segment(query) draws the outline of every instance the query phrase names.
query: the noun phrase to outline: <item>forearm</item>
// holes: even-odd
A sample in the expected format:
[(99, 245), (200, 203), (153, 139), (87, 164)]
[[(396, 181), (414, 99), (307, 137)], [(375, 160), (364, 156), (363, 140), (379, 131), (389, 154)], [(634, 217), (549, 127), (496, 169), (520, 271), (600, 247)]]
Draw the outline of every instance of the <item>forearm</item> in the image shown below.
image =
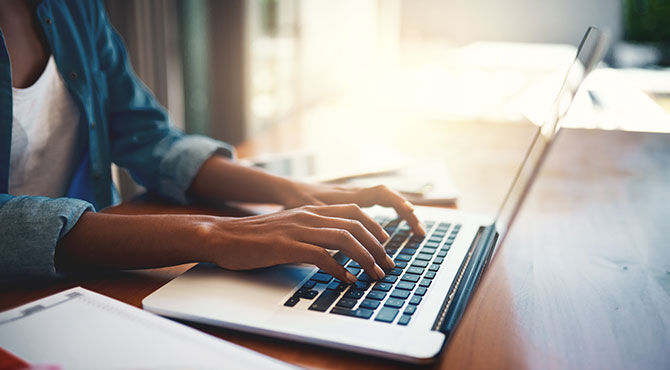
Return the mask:
[(270, 174), (257, 169), (244, 166), (219, 156), (212, 156), (203, 165), (193, 181), (189, 190), (190, 194), (202, 197), (245, 202), (283, 204), (286, 197), (290, 196), (295, 190), (295, 183), (288, 179)]
[(207, 216), (183, 215), (119, 215), (85, 212), (72, 230), (59, 241), (56, 250), (56, 266), (59, 271), (65, 271), (100, 268), (124, 269), (153, 268), (207, 260), (207, 257), (201, 248), (199, 225), (206, 225)]

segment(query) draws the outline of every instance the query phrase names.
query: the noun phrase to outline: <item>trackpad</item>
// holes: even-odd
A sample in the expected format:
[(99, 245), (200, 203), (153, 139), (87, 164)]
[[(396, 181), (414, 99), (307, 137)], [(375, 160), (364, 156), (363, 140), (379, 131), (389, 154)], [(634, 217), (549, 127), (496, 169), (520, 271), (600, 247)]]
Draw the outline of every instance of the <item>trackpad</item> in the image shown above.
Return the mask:
[(248, 310), (258, 307), (266, 308), (270, 305), (282, 303), (282, 299), (302, 281), (316, 269), (313, 265), (283, 265), (246, 271), (230, 271), (211, 264), (199, 264), (169, 284), (172, 293), (177, 292), (183, 299), (192, 300), (214, 300), (222, 305), (219, 309), (229, 310), (244, 309)]

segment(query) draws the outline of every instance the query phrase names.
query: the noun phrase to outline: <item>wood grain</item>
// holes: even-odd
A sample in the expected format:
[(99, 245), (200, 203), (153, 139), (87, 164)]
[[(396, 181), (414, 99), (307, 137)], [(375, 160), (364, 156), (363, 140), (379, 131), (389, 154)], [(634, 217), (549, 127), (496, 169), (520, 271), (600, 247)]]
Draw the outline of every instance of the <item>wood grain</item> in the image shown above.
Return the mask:
[[(456, 331), (437, 362), (423, 367), (450, 369), (585, 369), (670, 368), (670, 203), (670, 135), (594, 130), (565, 130), (561, 135), (507, 240), (487, 270)], [(416, 155), (432, 153), (445, 159), (463, 194), (459, 205), (464, 209), (491, 212), (497, 207), (521, 157), (532, 128), (524, 124), (502, 126), (479, 123), (457, 123), (442, 126), (426, 125), (434, 133), (428, 141), (436, 146), (410, 145), (403, 149)], [(138, 306), (144, 297), (187, 269), (187, 265), (155, 270), (110, 273), (58, 282), (35, 282), (1, 287), (0, 308), (5, 309), (78, 285)], [(415, 366), (318, 347), (215, 328), (195, 326), (209, 333), (303, 367), (323, 369), (403, 369)], [(184, 212), (217, 213), (222, 211), (199, 207), (176, 207), (148, 197), (107, 211), (136, 214)], [(249, 155), (272, 146), (277, 150), (288, 149), (270, 137), (242, 146), (241, 153)], [(303, 139), (286, 137), (292, 149), (300, 148)]]

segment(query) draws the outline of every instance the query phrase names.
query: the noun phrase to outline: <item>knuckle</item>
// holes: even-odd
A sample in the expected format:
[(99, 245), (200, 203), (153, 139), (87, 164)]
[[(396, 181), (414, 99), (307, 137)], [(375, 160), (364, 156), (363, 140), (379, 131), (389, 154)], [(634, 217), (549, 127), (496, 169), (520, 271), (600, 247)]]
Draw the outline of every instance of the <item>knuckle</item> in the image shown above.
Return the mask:
[(354, 203), (349, 203), (351, 204), (347, 204), (347, 208), (352, 211), (356, 212), (360, 212), (362, 211), (360, 206), (358, 204)]
[(295, 219), (300, 222), (305, 222), (311, 219), (312, 218), (312, 214), (308, 211), (304, 209), (298, 209), (294, 214)]
[(329, 253), (327, 250), (323, 249), (316, 249), (314, 255), (314, 257), (318, 262), (323, 264), (327, 263), (328, 259), (331, 258)]
[(340, 242), (345, 243), (351, 243), (353, 240), (354, 239), (352, 235), (349, 231), (345, 230), (338, 230), (337, 233), (337, 237)]
[(359, 231), (365, 231), (365, 228), (363, 224), (358, 220), (349, 220), (349, 224), (351, 228), (351, 229)]
[(386, 185), (382, 184), (381, 184), (373, 187), (374, 190), (385, 192), (389, 191), (389, 189)]

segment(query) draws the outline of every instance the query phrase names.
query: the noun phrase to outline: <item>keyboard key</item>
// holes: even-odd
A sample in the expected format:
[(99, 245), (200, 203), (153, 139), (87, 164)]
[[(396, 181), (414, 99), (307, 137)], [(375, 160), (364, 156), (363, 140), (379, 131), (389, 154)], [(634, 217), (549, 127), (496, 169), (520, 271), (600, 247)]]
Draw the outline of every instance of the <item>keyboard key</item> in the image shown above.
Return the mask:
[(336, 290), (340, 292), (344, 291), (346, 289), (347, 285), (348, 284), (339, 281), (337, 280), (333, 280), (327, 287), (327, 289)]
[(395, 267), (404, 269), (407, 265), (407, 262), (401, 261), (396, 261), (395, 263)]
[(357, 262), (352, 260), (348, 265), (347, 267), (360, 268), (360, 266)]
[(331, 281), (332, 280), (332, 276), (328, 274), (322, 273), (316, 273), (312, 278), (312, 280), (314, 280), (320, 283), (327, 283)]
[(333, 257), (340, 265), (343, 265), (351, 259), (341, 252), (337, 252)]
[(413, 258), (412, 257), (411, 255), (404, 254), (400, 254), (394, 259), (397, 261), (409, 261)]
[(439, 270), (440, 266), (439, 264), (432, 264), (429, 268), (430, 271), (435, 271)]
[(310, 289), (314, 287), (316, 285), (316, 281), (312, 280), (310, 280), (303, 284), (302, 288), (306, 289)]
[(397, 280), (397, 276), (389, 275), (387, 275), (380, 281), (390, 283), (395, 283)]
[(376, 316), (375, 321), (387, 322), (389, 323), (393, 321), (397, 315), (399, 311), (400, 310), (388, 307), (383, 307)]
[(436, 272), (434, 271), (428, 271), (424, 276), (424, 278), (428, 279), (432, 279), (436, 276)]
[(381, 291), (377, 290), (373, 290), (366, 296), (366, 300), (370, 299), (373, 300), (383, 300), (386, 296), (386, 292)]
[(379, 306), (381, 302), (378, 300), (366, 299), (361, 302), (360, 307), (374, 310), (375, 309)]
[(299, 288), (294, 295), (296, 297), (308, 299), (313, 299), (318, 295), (318, 291), (309, 289)]
[(354, 282), (354, 287), (357, 289), (364, 291), (368, 289), (369, 289), (371, 284), (368, 282), (360, 281), (360, 280), (355, 283)]
[(424, 268), (428, 266), (428, 261), (416, 260), (411, 264), (411, 266), (416, 267), (420, 267)]
[(403, 306), (404, 304), (404, 300), (394, 298), (390, 298), (385, 302), (384, 306), (387, 307), (399, 308)]
[(421, 250), (421, 253), (430, 254), (432, 254), (431, 255), (435, 253), (437, 249), (435, 248), (426, 247)]
[(421, 303), (422, 298), (423, 297), (414, 295), (410, 300), (409, 303), (411, 305), (417, 305)]
[(344, 315), (358, 318), (369, 319), (372, 315), (374, 311), (370, 309), (361, 308), (354, 310), (349, 309), (340, 307), (335, 307), (329, 312), (336, 314)]
[(430, 238), (428, 243), (425, 244), (429, 245), (427, 244), (429, 243), (436, 243), (439, 244), (442, 240), (444, 238), (440, 237), (434, 237), (434, 236)]
[(438, 242), (440, 241), (430, 241), (425, 244), (425, 247), (434, 248), (438, 247), (440, 243)]
[(354, 288), (364, 291), (368, 290), (370, 287), (370, 283), (369, 283), (366, 281), (358, 281), (354, 283)]
[(448, 251), (448, 250), (443, 249), (441, 250), (437, 253), (438, 258), (439, 257), (445, 257), (447, 255)]
[(415, 296), (424, 296), (427, 291), (427, 287), (418, 287), (415, 292)]
[(396, 268), (398, 267), (394, 268), (386, 274), (389, 275), (398, 276), (402, 274), (403, 270), (400, 268)]
[(349, 289), (344, 295), (345, 298), (348, 298), (356, 300), (360, 299), (364, 295), (364, 291), (363, 290), (355, 289)]
[(416, 253), (417, 249), (416, 247), (411, 247), (405, 246), (402, 250), (401, 252), (402, 254), (413, 255)]
[(363, 272), (357, 277), (358, 281), (366, 282), (370, 282), (374, 281), (367, 273)]
[(436, 257), (433, 261), (434, 264), (439, 264), (443, 263), (444, 258), (442, 257)]
[(350, 267), (345, 268), (353, 275), (356, 276), (360, 273), (360, 268)]
[(423, 260), (428, 261), (432, 259), (432, 255), (431, 254), (419, 253), (416, 257), (417, 260)]
[(319, 296), (309, 308), (311, 310), (319, 311), (324, 312), (331, 306), (340, 295), (339, 291), (327, 289)]
[(425, 269), (420, 267), (411, 267), (406, 271), (409, 273), (415, 274), (419, 274), (419, 275), (423, 274), (423, 273)]
[(387, 292), (391, 289), (393, 285), (390, 283), (382, 282), (378, 282), (373, 286), (373, 290), (377, 290)]
[(411, 291), (412, 290), (413, 290), (416, 284), (411, 282), (404, 281), (400, 281), (396, 286), (397, 289), (402, 289)]
[(420, 283), (420, 286), (425, 287), (431, 286), (430, 285), (432, 281), (433, 280), (427, 279), (422, 279)]
[(300, 300), (300, 298), (294, 296), (290, 298), (285, 302), (284, 306), (291, 307), (295, 306)]
[(337, 302), (336, 306), (347, 308), (352, 308), (356, 305), (357, 301), (353, 299), (346, 298), (342, 298)]
[(390, 296), (394, 298), (403, 299), (403, 300), (408, 298), (411, 292), (407, 290), (399, 289), (394, 289)]
[(402, 315), (400, 319), (399, 319), (397, 324), (400, 325), (407, 326), (411, 319), (411, 316), (407, 315)]
[[(414, 235), (410, 238), (410, 242), (415, 243), (420, 243), (426, 237), (418, 235)], [(428, 225), (426, 223), (426, 225), (428, 229)]]
[(403, 313), (406, 315), (412, 315), (416, 311), (417, 307), (416, 305), (407, 305)]
[(416, 274), (405, 273), (402, 278), (401, 280), (404, 281), (408, 281), (414, 283), (418, 282), (421, 276)]

